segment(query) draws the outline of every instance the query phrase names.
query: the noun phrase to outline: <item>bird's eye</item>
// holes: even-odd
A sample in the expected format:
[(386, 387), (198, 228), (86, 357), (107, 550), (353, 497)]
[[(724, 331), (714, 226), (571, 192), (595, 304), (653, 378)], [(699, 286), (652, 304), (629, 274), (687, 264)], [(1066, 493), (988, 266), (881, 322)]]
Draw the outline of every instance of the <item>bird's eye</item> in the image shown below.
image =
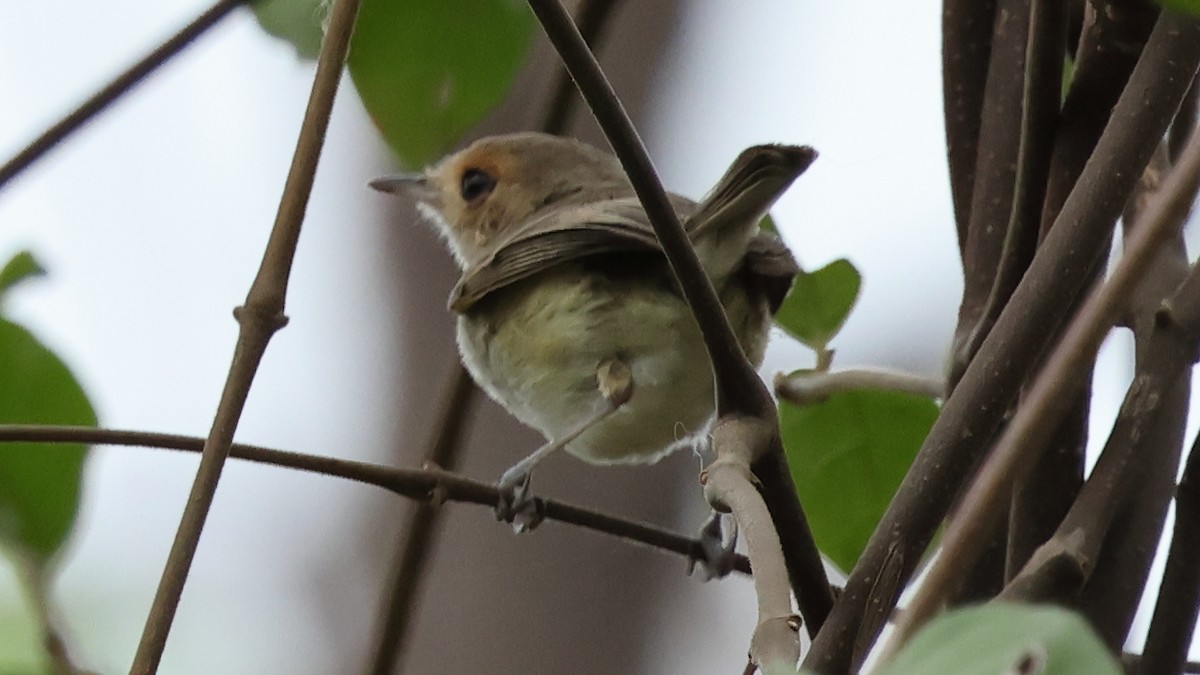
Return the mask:
[(469, 202), (476, 200), (489, 193), (496, 186), (496, 180), (492, 175), (480, 169), (470, 168), (463, 173), (460, 186), (460, 193), (463, 200)]

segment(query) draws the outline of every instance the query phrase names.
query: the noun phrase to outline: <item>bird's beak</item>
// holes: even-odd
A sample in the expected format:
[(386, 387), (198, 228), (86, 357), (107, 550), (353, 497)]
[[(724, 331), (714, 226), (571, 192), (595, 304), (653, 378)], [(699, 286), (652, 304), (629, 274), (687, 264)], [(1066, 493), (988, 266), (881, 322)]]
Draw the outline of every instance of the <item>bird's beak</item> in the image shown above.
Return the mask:
[(423, 197), (430, 187), (427, 175), (423, 174), (398, 174), (380, 177), (370, 181), (369, 186), (378, 191), (391, 194), (405, 194), (416, 197)]

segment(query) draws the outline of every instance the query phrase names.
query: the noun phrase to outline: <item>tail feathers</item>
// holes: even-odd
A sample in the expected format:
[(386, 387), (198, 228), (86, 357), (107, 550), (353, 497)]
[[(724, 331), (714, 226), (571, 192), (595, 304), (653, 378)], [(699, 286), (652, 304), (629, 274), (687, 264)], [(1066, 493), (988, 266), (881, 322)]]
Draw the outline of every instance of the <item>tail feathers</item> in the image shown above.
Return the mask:
[(760, 145), (743, 151), (685, 224), (685, 228), (705, 263), (706, 270), (714, 281), (723, 279), (739, 265), (745, 256), (751, 240), (758, 233), (759, 222), (775, 202), (817, 157), (816, 151), (807, 146), (775, 145)]

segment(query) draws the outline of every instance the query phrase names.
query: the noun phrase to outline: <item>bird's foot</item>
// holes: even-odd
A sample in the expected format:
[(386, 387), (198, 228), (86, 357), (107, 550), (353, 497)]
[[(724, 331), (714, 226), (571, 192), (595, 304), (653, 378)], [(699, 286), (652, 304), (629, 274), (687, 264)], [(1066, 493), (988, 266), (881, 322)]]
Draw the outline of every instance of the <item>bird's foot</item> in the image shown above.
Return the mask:
[(511, 524), (515, 533), (521, 533), (532, 530), (544, 519), (544, 514), (541, 510), (539, 501), (529, 493), (531, 473), (514, 466), (503, 474), (497, 485), (499, 496), (495, 509), (496, 520)]
[(702, 526), (699, 537), (703, 558), (689, 558), (689, 574), (698, 564), (706, 580), (725, 577), (733, 570), (736, 557), (735, 551), (738, 537), (736, 520), (730, 518), (731, 525), (729, 536), (725, 536), (723, 525), (723, 514), (714, 511), (708, 521)]

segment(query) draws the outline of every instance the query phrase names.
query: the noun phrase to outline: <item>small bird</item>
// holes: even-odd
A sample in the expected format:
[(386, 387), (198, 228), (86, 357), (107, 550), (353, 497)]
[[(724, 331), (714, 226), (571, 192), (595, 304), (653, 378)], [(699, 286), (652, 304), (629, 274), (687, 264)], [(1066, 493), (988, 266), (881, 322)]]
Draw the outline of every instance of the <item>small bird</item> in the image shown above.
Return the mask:
[[(599, 464), (653, 462), (706, 432), (714, 415), (714, 380), (704, 343), (645, 214), (619, 162), (612, 155), (575, 140), (538, 133), (519, 133), (483, 138), (420, 173), (385, 177), (369, 183), (377, 191), (412, 194), (420, 211), (445, 240), (462, 272), (448, 303), (457, 316), (457, 342), (464, 365), (481, 388), (519, 420), (541, 432), (549, 442), (505, 473), (499, 485), (513, 497), (499, 504), (497, 514), (511, 522), (513, 510), (525, 501), (530, 471), (542, 458), (561, 448), (589, 462)], [(700, 204), (674, 194), (668, 195), (717, 292), (743, 349), (754, 366), (760, 365), (772, 317), (799, 268), (782, 240), (758, 227), (767, 210), (817, 156), (806, 146), (762, 145), (745, 150)]]

